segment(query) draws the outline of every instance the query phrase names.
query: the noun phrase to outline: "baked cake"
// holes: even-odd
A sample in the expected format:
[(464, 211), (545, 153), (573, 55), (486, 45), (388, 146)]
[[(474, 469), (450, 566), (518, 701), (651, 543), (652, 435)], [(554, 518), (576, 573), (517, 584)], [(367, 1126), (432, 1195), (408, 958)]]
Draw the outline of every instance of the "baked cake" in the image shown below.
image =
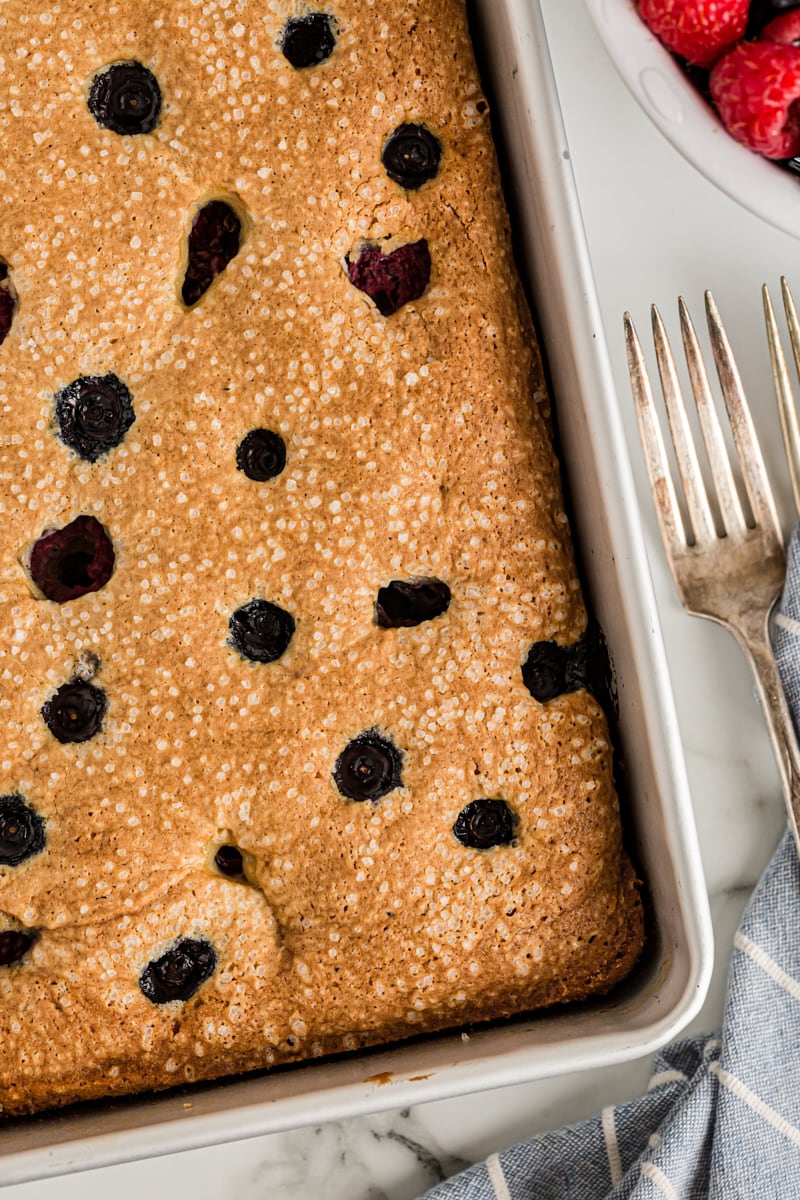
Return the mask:
[(643, 940), (638, 884), (623, 850), (606, 718), (587, 681), (587, 620), (569, 542), (540, 361), (515, 272), (489, 125), (461, 0), (331, 0), (314, 8), (298, 0), (5, 0), (0, 11), (0, 407), (0, 588), (5, 616), (0, 633), (0, 1103), (5, 1114), (251, 1070), (505, 1015), (606, 990), (629, 971)]

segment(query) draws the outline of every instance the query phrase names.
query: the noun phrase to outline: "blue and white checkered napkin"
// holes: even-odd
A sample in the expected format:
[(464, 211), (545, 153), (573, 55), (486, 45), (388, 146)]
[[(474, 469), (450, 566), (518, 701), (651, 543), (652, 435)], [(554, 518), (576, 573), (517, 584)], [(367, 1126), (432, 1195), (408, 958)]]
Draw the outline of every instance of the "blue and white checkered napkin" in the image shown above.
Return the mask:
[[(719, 1036), (686, 1038), (669, 1046), (657, 1056), (647, 1094), (584, 1123), (534, 1137), (486, 1160), (426, 1193), (424, 1200), (731, 1200), (800, 1200), (800, 866), (791, 834), (787, 831), (752, 897), (735, 938), (722, 1031)], [(800, 727), (800, 531), (791, 541), (787, 579), (774, 639), (776, 656), (796, 724)]]

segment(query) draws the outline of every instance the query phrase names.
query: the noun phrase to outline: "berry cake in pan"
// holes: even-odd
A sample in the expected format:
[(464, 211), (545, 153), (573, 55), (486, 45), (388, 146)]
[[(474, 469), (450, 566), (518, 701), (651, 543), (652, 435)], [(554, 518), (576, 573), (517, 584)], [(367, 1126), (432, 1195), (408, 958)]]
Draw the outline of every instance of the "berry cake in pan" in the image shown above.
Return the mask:
[(315, 9), (294, 0), (5, 0), (1, 8), (0, 507), (0, 1104), (5, 1115), (305, 1059), (603, 992), (628, 972), (643, 942), (638, 883), (623, 850), (605, 715), (587, 683), (587, 621), (569, 545), (539, 357), (514, 268), (486, 105), (481, 94), (462, 0), (334, 0)]

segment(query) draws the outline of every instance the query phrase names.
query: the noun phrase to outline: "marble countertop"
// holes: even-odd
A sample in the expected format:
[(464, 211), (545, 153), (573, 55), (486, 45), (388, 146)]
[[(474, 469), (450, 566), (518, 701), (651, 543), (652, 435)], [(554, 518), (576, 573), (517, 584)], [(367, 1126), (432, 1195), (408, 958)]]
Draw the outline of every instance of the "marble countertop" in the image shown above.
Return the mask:
[[(759, 291), (763, 281), (776, 286), (782, 273), (800, 289), (800, 242), (776, 232), (713, 188), (670, 147), (635, 105), (609, 63), (579, 0), (542, 0), (620, 399), (623, 406), (685, 750), (716, 935), (715, 979), (693, 1030), (719, 1027), (731, 939), (744, 904), (785, 825), (778, 779), (748, 672), (732, 640), (722, 630), (683, 614), (665, 566), (640, 457), (626, 375), (621, 316), (626, 307), (645, 328), (650, 302), (657, 301), (674, 332), (679, 292), (699, 314), (704, 288), (713, 289), (737, 355), (787, 525), (791, 517), (790, 494), (771, 386)], [(441, 1178), (536, 1131), (579, 1119), (643, 1090), (649, 1074), (649, 1057), (631, 1063), (311, 1129), (245, 1141), (3, 1190), (4, 1200), (139, 1200), (143, 1196), (183, 1195), (195, 1200), (301, 1200), (324, 1192), (326, 1200), (411, 1200)]]

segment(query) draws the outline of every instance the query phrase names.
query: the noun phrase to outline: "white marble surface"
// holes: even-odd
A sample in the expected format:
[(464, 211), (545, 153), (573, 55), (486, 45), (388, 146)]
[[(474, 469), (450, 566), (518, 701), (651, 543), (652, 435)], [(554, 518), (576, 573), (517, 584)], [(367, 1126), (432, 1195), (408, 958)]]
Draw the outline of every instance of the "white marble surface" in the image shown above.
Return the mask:
[[(769, 365), (760, 312), (759, 286), (786, 273), (800, 292), (800, 243), (769, 228), (718, 192), (681, 159), (646, 120), (615, 75), (578, 0), (543, 0), (581, 199), (620, 397), (629, 415), (628, 432), (684, 742), (717, 940), (715, 977), (708, 1000), (694, 1028), (713, 1028), (719, 1024), (730, 941), (744, 903), (783, 829), (783, 811), (776, 774), (747, 671), (732, 641), (721, 631), (682, 613), (663, 562), (629, 408), (621, 323), (625, 307), (645, 326), (650, 301), (657, 301), (675, 330), (675, 299), (680, 291), (699, 312), (705, 287), (714, 291), (738, 356), (788, 524), (790, 517), (788, 484), (770, 386)], [(647, 1058), (628, 1065), (590, 1072), (295, 1133), (276, 1135), (4, 1190), (5, 1200), (141, 1200), (141, 1196), (179, 1196), (197, 1200), (300, 1200), (325, 1192), (326, 1200), (410, 1200), (442, 1177), (535, 1131), (578, 1119), (640, 1091), (648, 1078)]]

